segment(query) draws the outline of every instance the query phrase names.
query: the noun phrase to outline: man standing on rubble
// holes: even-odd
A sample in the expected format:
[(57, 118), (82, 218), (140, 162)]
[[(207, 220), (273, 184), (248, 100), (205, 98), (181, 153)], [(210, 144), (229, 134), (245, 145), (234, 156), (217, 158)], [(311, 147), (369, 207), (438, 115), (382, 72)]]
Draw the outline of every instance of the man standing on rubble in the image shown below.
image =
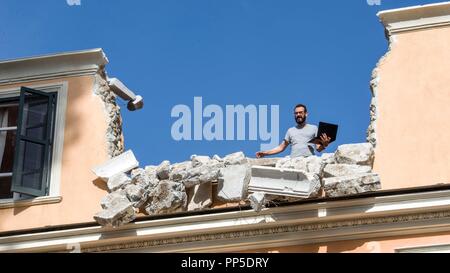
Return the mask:
[(331, 138), (324, 134), (320, 135), (320, 140), (314, 143), (308, 143), (311, 139), (315, 138), (318, 130), (317, 126), (305, 123), (308, 115), (307, 108), (304, 104), (297, 104), (294, 109), (294, 116), (297, 124), (295, 127), (289, 128), (282, 143), (277, 147), (271, 150), (267, 151), (260, 151), (256, 153), (256, 157), (259, 158), (269, 155), (274, 155), (282, 152), (286, 149), (289, 144), (292, 144), (291, 149), (291, 158), (297, 157), (304, 156), (304, 157), (314, 155), (314, 148), (320, 152), (326, 148), (330, 142)]

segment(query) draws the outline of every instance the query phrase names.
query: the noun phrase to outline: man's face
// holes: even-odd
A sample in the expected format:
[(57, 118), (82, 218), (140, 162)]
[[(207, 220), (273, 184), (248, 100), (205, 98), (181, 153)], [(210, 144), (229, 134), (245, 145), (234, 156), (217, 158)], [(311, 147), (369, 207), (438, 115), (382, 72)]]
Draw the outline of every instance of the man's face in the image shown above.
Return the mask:
[(302, 107), (297, 107), (296, 109), (295, 107), (294, 116), (296, 121), (299, 125), (304, 123), (306, 120), (308, 114), (306, 113), (304, 108)]

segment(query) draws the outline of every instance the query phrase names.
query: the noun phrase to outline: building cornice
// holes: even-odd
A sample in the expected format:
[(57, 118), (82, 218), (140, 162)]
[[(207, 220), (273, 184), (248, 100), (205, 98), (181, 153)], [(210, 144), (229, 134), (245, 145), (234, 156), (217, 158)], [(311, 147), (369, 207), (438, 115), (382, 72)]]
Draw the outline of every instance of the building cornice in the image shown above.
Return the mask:
[(381, 11), (377, 15), (385, 27), (389, 35), (406, 31), (422, 29), (445, 26), (450, 26), (450, 2), (443, 2), (439, 3), (425, 5), (415, 6), (404, 8)]
[(0, 252), (48, 252), (69, 251), (76, 244), (82, 252), (118, 251), (123, 252), (203, 252), (238, 251), (273, 247), (369, 238), (432, 233), (450, 231), (450, 190), (376, 197), (367, 197), (358, 199), (323, 202), (268, 208), (258, 213), (251, 210), (229, 212), (136, 222), (117, 228), (92, 227), (0, 237)]
[(22, 82), (53, 79), (57, 78), (74, 76), (93, 75), (106, 65), (108, 61), (102, 49), (98, 48), (89, 50), (77, 51), (46, 55), (2, 61), (0, 61), (0, 85), (12, 84)]

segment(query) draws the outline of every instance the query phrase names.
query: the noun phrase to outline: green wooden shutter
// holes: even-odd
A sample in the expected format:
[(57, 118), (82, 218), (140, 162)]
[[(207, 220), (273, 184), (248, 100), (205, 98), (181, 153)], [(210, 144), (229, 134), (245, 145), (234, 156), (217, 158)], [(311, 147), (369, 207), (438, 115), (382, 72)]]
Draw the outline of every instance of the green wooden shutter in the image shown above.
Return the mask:
[(51, 153), (55, 103), (56, 103), (56, 95), (52, 93), (47, 93), (29, 88), (21, 87), (19, 111), (14, 164), (11, 191), (25, 194), (33, 196), (43, 196), (48, 194), (48, 189), (50, 169)]

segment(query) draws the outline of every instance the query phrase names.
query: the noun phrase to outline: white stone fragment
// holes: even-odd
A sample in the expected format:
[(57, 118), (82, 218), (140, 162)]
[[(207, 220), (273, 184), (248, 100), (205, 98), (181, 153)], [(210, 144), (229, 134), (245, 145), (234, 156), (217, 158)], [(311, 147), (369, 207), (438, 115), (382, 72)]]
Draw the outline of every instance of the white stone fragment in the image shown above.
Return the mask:
[(290, 169), (284, 169), (260, 166), (253, 166), (251, 170), (252, 175), (248, 190), (251, 192), (265, 192), (266, 194), (304, 198), (314, 197), (318, 195), (321, 185), (319, 178), (317, 175), (300, 170)]
[(120, 155), (113, 158), (100, 165), (97, 166), (91, 169), (96, 175), (102, 179), (107, 182), (109, 178), (119, 173), (124, 173), (138, 167), (140, 163), (136, 159), (132, 151), (128, 150)]
[(250, 180), (251, 173), (250, 172), (250, 166), (246, 164), (242, 165), (231, 165), (224, 168), (220, 169), (219, 173), (218, 186), (218, 198), (225, 201), (239, 201), (244, 199), (247, 195), (248, 184)]

